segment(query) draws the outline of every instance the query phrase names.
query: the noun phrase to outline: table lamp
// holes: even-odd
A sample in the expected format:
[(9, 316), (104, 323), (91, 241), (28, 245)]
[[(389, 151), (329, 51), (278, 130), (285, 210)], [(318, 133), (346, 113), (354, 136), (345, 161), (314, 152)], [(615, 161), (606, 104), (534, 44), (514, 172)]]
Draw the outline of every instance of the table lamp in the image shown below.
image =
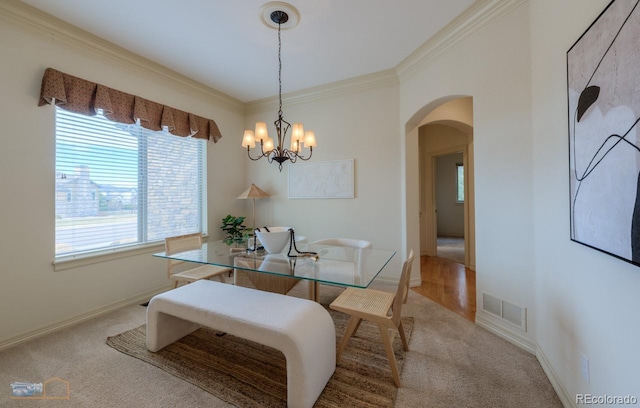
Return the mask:
[(253, 228), (252, 233), (256, 229), (255, 218), (255, 200), (258, 199), (269, 197), (270, 195), (252, 183), (250, 187), (237, 197), (239, 199), (249, 199), (249, 198), (253, 199)]

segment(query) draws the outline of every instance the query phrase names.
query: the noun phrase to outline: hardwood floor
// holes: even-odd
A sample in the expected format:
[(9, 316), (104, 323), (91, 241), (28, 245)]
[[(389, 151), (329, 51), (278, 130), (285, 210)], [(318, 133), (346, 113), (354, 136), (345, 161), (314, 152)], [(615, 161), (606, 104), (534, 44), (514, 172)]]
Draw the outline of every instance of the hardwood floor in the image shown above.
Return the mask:
[(420, 287), (411, 288), (416, 292), (426, 297), (473, 322), (475, 321), (476, 305), (476, 289), (475, 272), (464, 267), (464, 265), (444, 258), (425, 256), (421, 256), (421, 273), (422, 283)]

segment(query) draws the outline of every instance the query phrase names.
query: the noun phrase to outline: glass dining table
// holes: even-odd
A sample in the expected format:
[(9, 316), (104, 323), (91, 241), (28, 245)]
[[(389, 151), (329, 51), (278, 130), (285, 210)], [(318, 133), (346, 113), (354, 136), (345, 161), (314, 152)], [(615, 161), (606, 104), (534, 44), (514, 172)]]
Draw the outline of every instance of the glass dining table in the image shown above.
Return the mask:
[[(171, 253), (163, 252), (153, 254), (153, 256), (187, 262), (227, 267), (234, 270), (234, 283), (240, 284), (240, 279), (256, 288), (285, 294), (301, 280), (309, 281), (309, 296), (314, 300), (319, 301), (319, 284), (323, 283), (340, 286), (364, 288), (368, 287), (395, 255), (394, 250), (352, 248), (348, 247), (296, 243), (300, 253), (292, 252), (295, 257), (288, 256), (288, 245), (282, 253), (270, 254), (265, 251), (252, 251), (242, 248), (234, 248), (222, 241), (208, 241), (203, 244), (201, 248), (180, 252)], [(305, 255), (308, 251), (316, 255)]]

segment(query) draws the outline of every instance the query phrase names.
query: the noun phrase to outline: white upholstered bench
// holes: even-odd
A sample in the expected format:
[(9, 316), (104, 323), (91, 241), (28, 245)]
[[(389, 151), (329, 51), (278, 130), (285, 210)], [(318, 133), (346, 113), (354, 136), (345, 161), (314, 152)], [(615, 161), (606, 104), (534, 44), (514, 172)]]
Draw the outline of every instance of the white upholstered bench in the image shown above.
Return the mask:
[(289, 407), (312, 407), (335, 370), (336, 342), (334, 322), (328, 312), (319, 304), (309, 300), (211, 281), (201, 280), (155, 296), (150, 300), (147, 310), (146, 344), (148, 350), (155, 352), (189, 334), (202, 326), (208, 327), (271, 347), (282, 352), (286, 358), (287, 376), (287, 399)]

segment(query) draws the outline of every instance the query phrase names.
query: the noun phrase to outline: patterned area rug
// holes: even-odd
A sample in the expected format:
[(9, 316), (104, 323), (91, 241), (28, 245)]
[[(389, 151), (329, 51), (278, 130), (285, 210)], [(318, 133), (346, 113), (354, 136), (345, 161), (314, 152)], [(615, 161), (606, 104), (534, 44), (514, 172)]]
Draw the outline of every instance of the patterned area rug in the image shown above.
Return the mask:
[[(286, 362), (283, 354), (274, 349), (230, 335), (216, 336), (213, 330), (202, 328), (156, 353), (146, 350), (145, 325), (136, 328), (107, 339), (107, 344), (117, 350), (158, 367), (171, 374), (195, 385), (223, 400), (238, 407), (285, 407), (287, 394), (286, 375)], [(397, 393), (377, 326), (363, 321), (355, 337), (351, 338), (332, 377), (314, 407), (392, 407)], [(349, 316), (329, 310), (336, 325), (337, 342), (343, 336)], [(395, 336), (393, 345), (400, 372), (404, 363), (404, 355), (399, 336)], [(404, 317), (402, 322), (409, 339), (413, 326), (413, 317)]]

